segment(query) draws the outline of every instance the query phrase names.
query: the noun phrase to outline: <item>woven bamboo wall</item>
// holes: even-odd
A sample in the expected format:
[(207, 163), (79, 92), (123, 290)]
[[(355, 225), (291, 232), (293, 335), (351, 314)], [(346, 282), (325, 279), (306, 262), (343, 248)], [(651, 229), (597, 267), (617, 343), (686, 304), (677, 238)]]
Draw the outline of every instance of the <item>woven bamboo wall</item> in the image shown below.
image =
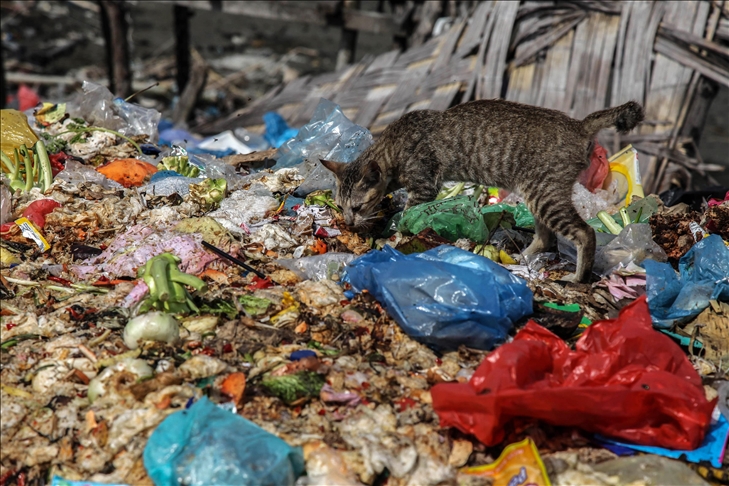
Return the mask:
[(646, 123), (635, 133), (621, 137), (606, 130), (599, 139), (611, 153), (630, 142), (639, 150), (644, 186), (650, 192), (660, 192), (672, 182), (690, 186), (691, 173), (720, 169), (703, 163), (691, 140), (682, 131), (688, 120), (696, 125), (695, 117), (705, 116), (705, 109), (697, 108), (695, 95), (703, 77), (729, 87), (729, 5), (722, 1), (611, 1), (547, 2), (492, 0), (479, 3), (468, 18), (460, 20), (447, 32), (405, 52), (392, 51), (366, 59), (339, 72), (297, 79), (273, 90), (259, 100), (222, 121), (197, 129), (210, 133), (241, 126), (260, 131), (264, 112), (278, 110), (294, 127), (307, 123), (321, 96), (339, 104), (350, 119), (369, 128), (376, 135), (404, 113), (417, 109), (445, 109), (459, 102), (497, 97), (557, 109), (579, 118), (597, 110), (633, 99), (642, 102), (646, 110)]

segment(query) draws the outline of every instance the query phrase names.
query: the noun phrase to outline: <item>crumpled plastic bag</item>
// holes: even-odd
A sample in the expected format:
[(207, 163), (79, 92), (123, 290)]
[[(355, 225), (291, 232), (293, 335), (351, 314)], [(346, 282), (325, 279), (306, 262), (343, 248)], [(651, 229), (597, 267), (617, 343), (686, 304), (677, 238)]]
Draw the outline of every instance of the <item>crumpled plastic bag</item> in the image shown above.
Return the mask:
[(398, 223), (398, 230), (416, 235), (427, 228), (431, 228), (440, 236), (454, 242), (461, 238), (467, 238), (478, 243), (485, 241), (489, 234), (489, 229), (475, 200), (467, 196), (459, 196), (420, 204), (405, 211)]
[(515, 206), (504, 203), (495, 204), (481, 207), (481, 213), (483, 214), (506, 211), (512, 214), (515, 220), (516, 226), (523, 228), (534, 228), (535, 223), (534, 221), (534, 217), (527, 207), (525, 203), (520, 203)]
[(83, 119), (90, 125), (114, 130), (126, 136), (137, 135), (148, 135), (150, 143), (156, 143), (158, 135), (158, 129), (161, 113), (154, 109), (145, 108), (139, 105), (127, 102), (120, 98), (115, 99), (110, 91), (105, 87), (85, 80), (82, 85), (83, 94), (78, 96), (74, 102), (68, 103), (67, 110), (72, 117), (79, 117)]
[(242, 417), (214, 405), (204, 396), (187, 410), (177, 412), (167, 417), (153, 432), (144, 450), (143, 459), (147, 473), (157, 486), (175, 486), (182, 484), (189, 486), (226, 485), (268, 485), (273, 486), (294, 485), (297, 477), (304, 473), (304, 461), (300, 448), (292, 448), (282, 440)]
[(422, 253), (405, 255), (387, 245), (380, 251), (373, 251), (351, 262), (346, 269), (345, 281), (349, 281), (356, 292), (366, 289), (381, 303), (410, 337), (422, 343), (441, 349), (456, 349), (461, 345), (479, 349), (489, 349), (505, 340), (514, 322), (524, 316), (532, 313), (532, 293), (525, 282), (489, 259), (452, 246), (443, 245)]
[(598, 189), (602, 188), (605, 180), (610, 170), (606, 149), (596, 142), (590, 157), (590, 163), (589, 167), (579, 174), (578, 182), (590, 191), (594, 193)]
[(486, 357), (467, 384), (439, 383), (431, 389), (433, 407), (439, 417), (441, 426), (452, 426), (474, 435), (486, 445), (496, 445), (504, 439), (504, 426), (515, 417), (531, 417), (555, 425), (575, 427), (639, 444), (678, 449), (695, 449), (701, 444), (710, 424), (715, 401), (707, 402), (701, 379), (679, 346), (668, 337), (653, 329), (645, 297), (641, 297), (621, 310), (619, 318), (593, 323), (577, 342), (573, 352), (562, 339), (530, 320), (511, 342), (503, 345)]
[(667, 256), (664, 251), (652, 238), (652, 231), (649, 224), (630, 224), (623, 229), (617, 237), (598, 250), (595, 257), (594, 271), (602, 275), (608, 275), (619, 268), (626, 268), (631, 261), (638, 265), (649, 259), (660, 262), (667, 262)]
[(687, 322), (702, 312), (712, 299), (729, 302), (729, 250), (719, 235), (710, 235), (693, 246), (679, 261), (680, 279), (669, 264), (646, 261), (644, 265), (647, 272), (647, 297), (654, 326), (664, 329), (670, 328), (675, 324)]
[(352, 162), (368, 147), (373, 143), (372, 135), (367, 129), (351, 122), (343, 113), (339, 105), (322, 98), (316, 108), (311, 120), (299, 130), (297, 135), (280, 146), (276, 155), (277, 162), (273, 170), (300, 165), (300, 174), (307, 178), (295, 193), (296, 196), (321, 189), (333, 189), (335, 185), (334, 175), (320, 164), (319, 158), (341, 162)]

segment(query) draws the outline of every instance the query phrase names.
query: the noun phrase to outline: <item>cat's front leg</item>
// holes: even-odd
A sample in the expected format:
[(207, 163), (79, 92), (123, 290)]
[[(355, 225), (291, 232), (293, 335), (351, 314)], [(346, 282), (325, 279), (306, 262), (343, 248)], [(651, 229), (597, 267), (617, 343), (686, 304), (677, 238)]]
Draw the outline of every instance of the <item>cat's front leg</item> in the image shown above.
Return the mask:
[(439, 191), (438, 187), (428, 185), (427, 187), (423, 186), (408, 188), (408, 196), (405, 208), (406, 210), (414, 206), (435, 200)]

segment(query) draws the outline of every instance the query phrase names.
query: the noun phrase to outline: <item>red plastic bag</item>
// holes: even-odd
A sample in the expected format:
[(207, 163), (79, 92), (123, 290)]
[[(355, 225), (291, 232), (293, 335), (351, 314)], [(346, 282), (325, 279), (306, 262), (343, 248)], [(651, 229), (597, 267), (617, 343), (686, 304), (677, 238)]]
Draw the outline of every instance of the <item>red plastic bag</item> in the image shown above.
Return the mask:
[(640, 444), (677, 449), (694, 449), (700, 445), (709, 426), (714, 403), (707, 401), (700, 378), (678, 345), (668, 337), (653, 329), (646, 300), (644, 295), (622, 310), (617, 319), (598, 322), (588, 328), (572, 350), (557, 336), (531, 320), (516, 336), (512, 343), (504, 344), (486, 357), (467, 384), (448, 383), (435, 385), (432, 389), (433, 406), (440, 418), (440, 426), (453, 426), (476, 437), (486, 445), (498, 445), (504, 438), (503, 426), (514, 417), (536, 418), (555, 425), (571, 426)]
[(581, 173), (578, 180), (584, 186), (593, 193), (598, 189), (602, 188), (605, 179), (609, 172), (609, 164), (607, 156), (607, 150), (595, 141), (593, 151), (590, 157), (590, 166)]
[[(21, 217), (25, 217), (35, 225), (38, 229), (42, 229), (45, 224), (45, 216), (50, 213), (56, 208), (62, 205), (53, 199), (40, 199), (31, 203), (22, 213)], [(10, 222), (3, 224), (0, 228), (0, 233), (6, 233), (16, 225), (14, 222)]]

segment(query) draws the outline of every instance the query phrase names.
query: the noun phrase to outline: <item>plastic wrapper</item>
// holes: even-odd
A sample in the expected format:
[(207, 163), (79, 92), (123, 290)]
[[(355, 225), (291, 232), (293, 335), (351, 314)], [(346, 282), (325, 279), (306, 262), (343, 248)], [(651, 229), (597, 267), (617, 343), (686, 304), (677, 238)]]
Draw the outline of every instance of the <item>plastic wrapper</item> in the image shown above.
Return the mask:
[(648, 259), (664, 263), (668, 259), (662, 248), (653, 241), (651, 227), (647, 224), (630, 224), (622, 230), (619, 235), (597, 251), (593, 270), (602, 275), (607, 275), (618, 269), (627, 267), (630, 262), (639, 265)]
[(213, 405), (207, 398), (203, 397), (187, 410), (176, 412), (165, 419), (153, 432), (145, 448), (143, 456), (146, 471), (156, 486), (176, 486), (181, 483), (190, 486), (205, 486), (214, 484), (261, 485), (279, 486), (292, 485), (304, 471), (304, 461), (300, 449), (291, 447), (282, 440), (243, 418)]
[(260, 221), (271, 211), (275, 210), (280, 204), (278, 200), (272, 197), (270, 191), (241, 190), (230, 193), (226, 198), (221, 201), (220, 208), (212, 212), (208, 215), (217, 221), (228, 230), (236, 234), (243, 234), (250, 223)]
[(326, 254), (294, 259), (280, 259), (276, 260), (277, 264), (294, 272), (302, 279), (320, 280), (329, 279), (336, 275), (340, 275), (347, 264), (356, 258), (354, 254), (348, 253), (331, 252)]
[(508, 445), (494, 462), (488, 465), (465, 468), (460, 471), (464, 475), (492, 478), (492, 486), (509, 486), (517, 484), (527, 484), (531, 486), (551, 486), (550, 480), (535, 444), (530, 437), (520, 442)]
[(674, 325), (691, 320), (707, 307), (712, 299), (729, 302), (729, 250), (718, 235), (710, 235), (693, 246), (679, 261), (680, 278), (668, 263), (646, 262), (644, 263), (647, 273), (647, 291), (648, 301), (654, 325), (659, 328), (668, 329)]
[(455, 349), (462, 344), (472, 348), (489, 349), (504, 341), (515, 320), (532, 313), (532, 293), (523, 281), (492, 261), (459, 248), (443, 245), (419, 254), (405, 255), (386, 245), (382, 251), (373, 251), (350, 263), (346, 271), (346, 278), (356, 292), (366, 289), (386, 308), (388, 312), (411, 338), (439, 349)]
[(115, 99), (110, 91), (105, 87), (85, 80), (82, 86), (83, 94), (78, 97), (76, 101), (67, 105), (67, 110), (72, 117), (79, 117), (83, 119), (90, 125), (114, 130), (126, 136), (137, 135), (147, 135), (150, 142), (156, 142), (158, 135), (158, 126), (162, 114), (156, 110), (145, 108), (136, 104), (127, 102), (122, 99)]
[(438, 235), (451, 241), (455, 241), (461, 238), (467, 238), (478, 243), (485, 241), (489, 234), (489, 229), (475, 201), (467, 196), (460, 196), (451, 198), (434, 201), (415, 206), (405, 211), (398, 224), (398, 230), (416, 235), (428, 227), (434, 230)]
[(307, 179), (297, 191), (297, 195), (320, 189), (332, 189), (335, 185), (334, 175), (319, 163), (319, 158), (341, 162), (352, 162), (368, 147), (373, 143), (372, 136), (366, 128), (356, 125), (345, 116), (338, 105), (322, 98), (309, 122), (301, 128), (295, 138), (289, 140), (279, 147), (277, 154), (277, 162), (274, 169), (296, 166), (303, 163), (299, 169), (301, 175)]
[(653, 329), (645, 297), (641, 297), (621, 310), (619, 318), (593, 323), (576, 342), (574, 351), (559, 337), (530, 320), (513, 341), (498, 348), (483, 361), (467, 384), (437, 384), (431, 390), (434, 409), (439, 416), (441, 426), (452, 426), (474, 435), (486, 445), (496, 445), (504, 439), (504, 426), (515, 417), (527, 417), (541, 420), (554, 425), (574, 427), (639, 444), (679, 449), (695, 449), (701, 444), (710, 425), (714, 404), (706, 399), (701, 379), (679, 346), (668, 337)]

